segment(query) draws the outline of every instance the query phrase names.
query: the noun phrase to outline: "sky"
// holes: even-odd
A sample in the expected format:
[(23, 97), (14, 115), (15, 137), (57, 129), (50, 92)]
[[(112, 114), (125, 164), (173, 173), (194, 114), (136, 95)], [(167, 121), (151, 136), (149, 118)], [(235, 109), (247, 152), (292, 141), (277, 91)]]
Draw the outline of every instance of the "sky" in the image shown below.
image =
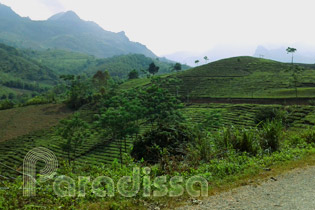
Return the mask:
[(82, 19), (96, 22), (106, 30), (116, 32), (125, 31), (130, 40), (142, 43), (159, 56), (166, 55), (182, 51), (199, 53), (223, 46), (229, 46), (239, 50), (240, 54), (247, 54), (252, 55), (258, 45), (272, 46), (281, 45), (291, 45), (295, 43), (301, 43), (315, 45), (314, 8), (314, 0), (308, 0), (196, 0), (77, 0), (0, 0), (0, 2), (10, 7), (21, 16), (30, 18), (34, 20), (44, 20), (56, 13), (71, 10), (77, 13)]

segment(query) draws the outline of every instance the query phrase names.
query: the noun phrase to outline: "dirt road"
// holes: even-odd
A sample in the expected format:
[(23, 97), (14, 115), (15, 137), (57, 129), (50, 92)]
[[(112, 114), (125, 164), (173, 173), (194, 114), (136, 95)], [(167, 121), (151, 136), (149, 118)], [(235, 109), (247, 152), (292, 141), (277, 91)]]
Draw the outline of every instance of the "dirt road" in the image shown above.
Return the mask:
[(250, 185), (241, 187), (213, 196), (207, 198), (199, 202), (199, 204), (192, 204), (179, 208), (183, 210), (194, 209), (226, 210), (255, 209), (263, 210), (263, 209), (289, 210), (293, 209), (306, 210), (315, 210), (315, 166), (301, 169), (294, 169), (294, 170), (276, 177), (270, 177), (270, 179), (258, 185)]

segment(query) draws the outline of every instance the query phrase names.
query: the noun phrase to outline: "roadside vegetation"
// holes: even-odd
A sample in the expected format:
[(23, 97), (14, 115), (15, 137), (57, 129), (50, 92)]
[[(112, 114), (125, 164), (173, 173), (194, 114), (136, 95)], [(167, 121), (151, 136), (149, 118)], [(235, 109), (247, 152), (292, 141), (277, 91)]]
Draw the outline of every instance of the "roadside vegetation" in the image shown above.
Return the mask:
[[(56, 176), (65, 175), (74, 179), (77, 187), (79, 176), (91, 176), (92, 180), (99, 176), (110, 176), (116, 184), (122, 176), (131, 176), (135, 167), (143, 168), (149, 167), (151, 172), (141, 173), (141, 184), (149, 177), (153, 181), (157, 176), (165, 175), (167, 180), (180, 175), (186, 180), (196, 175), (203, 177), (209, 182), (210, 190), (226, 183), (232, 183), (243, 177), (256, 175), (265, 170), (269, 170), (275, 165), (297, 160), (314, 155), (315, 149), (314, 106), (253, 105), (213, 104), (204, 104), (186, 105), (181, 102), (181, 95), (176, 93), (176, 86), (170, 86), (174, 84), (182, 85), (181, 81), (168, 77), (150, 76), (149, 82), (134, 89), (124, 89), (105, 72), (98, 72), (91, 78), (67, 75), (62, 78), (65, 82), (67, 91), (62, 91), (55, 97), (56, 101), (61, 100), (77, 113), (48, 130), (41, 130), (0, 143), (1, 153), (1, 170), (3, 177), (0, 183), (11, 190), (1, 191), (0, 208), (27, 208), (44, 207), (54, 209), (60, 208), (69, 209), (87, 208), (94, 209), (119, 209), (123, 208), (172, 207), (174, 201), (190, 198), (186, 193), (177, 198), (170, 198), (167, 194), (161, 197), (146, 197), (148, 189), (157, 189), (153, 182), (148, 185), (141, 185), (139, 192), (131, 198), (127, 198), (115, 191), (114, 195), (101, 198), (97, 197), (88, 183), (84, 198), (79, 196), (80, 189), (65, 186), (64, 190), (76, 189), (76, 193), (68, 197), (59, 197), (54, 194), (52, 180), (38, 185), (36, 198), (22, 197), (22, 178), (19, 174), (24, 156), (32, 148), (42, 146), (54, 152), (60, 164)], [(101, 187), (108, 192), (108, 186)], [(18, 170), (12, 171), (8, 167)]]

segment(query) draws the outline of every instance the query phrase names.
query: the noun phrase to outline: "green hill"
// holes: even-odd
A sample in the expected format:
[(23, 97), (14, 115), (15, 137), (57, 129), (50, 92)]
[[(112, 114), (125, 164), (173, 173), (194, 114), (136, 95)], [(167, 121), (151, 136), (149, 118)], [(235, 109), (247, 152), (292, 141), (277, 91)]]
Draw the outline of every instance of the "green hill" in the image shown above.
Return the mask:
[(57, 14), (45, 21), (33, 21), (28, 18), (23, 18), (18, 15), (7, 6), (0, 4), (0, 42), (5, 43), (18, 48), (45, 49), (50, 48), (68, 50), (87, 54), (102, 58), (131, 53), (143, 54), (149, 57), (155, 58), (156, 56), (142, 44), (130, 41), (124, 32), (115, 33), (104, 30), (94, 22), (81, 20), (75, 13), (71, 11)]
[[(131, 54), (115, 56), (109, 58), (99, 59), (89, 55), (80, 53), (61, 50), (51, 49), (37, 51), (33, 50), (23, 50), (24, 55), (50, 68), (59, 75), (66, 74), (79, 74), (86, 73), (89, 75), (96, 73), (99, 70), (103, 71), (108, 70), (112, 77), (127, 78), (128, 73), (134, 69), (138, 70), (141, 75), (141, 70), (146, 70), (153, 61), (154, 63), (160, 67), (159, 74), (164, 74), (170, 72), (174, 63), (174, 62), (161, 58), (154, 59), (140, 54)], [(185, 70), (189, 68), (188, 66), (184, 65), (181, 67)]]
[(16, 93), (20, 93), (24, 91), (33, 91), (40, 92), (47, 87), (55, 85), (59, 80), (58, 76), (54, 71), (47, 67), (28, 57), (23, 55), (20, 51), (12, 47), (2, 44), (0, 44), (0, 91), (1, 97), (3, 94)]
[[(171, 76), (180, 78), (182, 82), (179, 89), (180, 94), (184, 97), (197, 98), (262, 98), (295, 97), (295, 85), (298, 89), (298, 97), (315, 97), (315, 71), (312, 65), (302, 65), (298, 64), (293, 67), (289, 64), (274, 61), (270, 60), (251, 57), (234, 57), (232, 58), (224, 59), (188, 70)], [(293, 74), (297, 66), (301, 67), (295, 81)]]
[(66, 74), (80, 74), (90, 67), (95, 65), (97, 59), (93, 56), (81, 53), (67, 51), (63, 50), (51, 49), (47, 49), (45, 50), (23, 50), (23, 54), (31, 59), (35, 60), (39, 63), (48, 67), (52, 70), (59, 75)]

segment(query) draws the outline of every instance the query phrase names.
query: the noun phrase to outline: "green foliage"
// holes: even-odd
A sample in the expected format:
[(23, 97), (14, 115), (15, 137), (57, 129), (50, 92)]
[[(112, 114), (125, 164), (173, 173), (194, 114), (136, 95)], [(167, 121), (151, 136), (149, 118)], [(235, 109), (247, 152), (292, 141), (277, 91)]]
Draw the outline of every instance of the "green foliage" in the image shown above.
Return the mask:
[(66, 81), (69, 81), (70, 83), (68, 86), (69, 91), (68, 94), (67, 104), (70, 108), (77, 109), (78, 109), (85, 104), (89, 103), (91, 100), (93, 89), (91, 88), (91, 84), (86, 80), (80, 76), (75, 77), (71, 75), (67, 75), (69, 76), (65, 76), (61, 77)]
[(0, 110), (10, 109), (14, 107), (14, 103), (10, 100), (6, 99), (7, 100), (0, 101)]
[(277, 120), (273, 120), (271, 121), (267, 120), (262, 126), (261, 137), (262, 137), (261, 142), (262, 149), (267, 152), (271, 152), (278, 151), (280, 147), (280, 144), (283, 139), (283, 125), (281, 121)]
[(144, 159), (146, 161), (150, 163), (157, 163), (162, 157), (165, 152), (167, 153), (167, 156), (176, 156), (185, 155), (188, 143), (194, 141), (194, 136), (188, 127), (182, 124), (176, 124), (160, 124), (151, 129), (142, 135), (134, 144), (132, 152), (133, 157), (138, 160)]
[(160, 67), (156, 66), (154, 62), (153, 62), (149, 65), (148, 72), (153, 75), (154, 75), (158, 73)]
[(287, 53), (291, 53), (292, 55), (292, 65), (293, 63), (293, 54), (298, 50), (295, 48), (288, 47), (286, 50)]
[(11, 93), (18, 94), (22, 91), (27, 91), (42, 92), (46, 91), (51, 87), (59, 82), (59, 78), (51, 69), (24, 55), (21, 51), (3, 44), (0, 44), (0, 79), (1, 77), (0, 86), (0, 94), (3, 94), (9, 91), (4, 92), (2, 86), (6, 87)]
[(260, 149), (260, 142), (259, 133), (257, 129), (244, 129), (246, 128), (239, 129), (232, 127), (228, 128), (223, 128), (223, 129), (220, 134), (218, 141), (218, 147), (222, 150), (234, 149), (237, 151), (242, 152), (246, 152), (252, 155), (256, 155), (259, 153)]
[(278, 107), (262, 107), (256, 114), (255, 119), (254, 119), (256, 124), (263, 123), (270, 121), (276, 120), (281, 121), (285, 125), (288, 117), (288, 112), (284, 109), (282, 109)]
[(33, 60), (35, 60), (42, 65), (46, 66), (53, 70), (59, 75), (72, 74), (76, 75), (81, 74), (87, 69), (95, 65), (96, 58), (92, 56), (85, 54), (74, 52), (55, 49), (49, 49), (45, 50), (23, 50), (22, 53), (26, 56)]
[(204, 120), (201, 122), (201, 126), (206, 129), (209, 130), (214, 129), (212, 128), (218, 127), (222, 125), (222, 114), (217, 110), (211, 110), (210, 112), (206, 112), (204, 115)]
[(306, 143), (311, 144), (315, 144), (315, 130), (314, 128), (310, 128), (306, 130), (302, 133), (301, 137)]
[(123, 159), (122, 148), (123, 146), (122, 141), (124, 141), (124, 149), (127, 153), (127, 137), (132, 136), (139, 133), (139, 126), (138, 121), (143, 115), (145, 111), (140, 102), (137, 98), (137, 95), (132, 94), (130, 91), (126, 93), (118, 94), (113, 96), (106, 101), (105, 107), (101, 108), (100, 114), (96, 115), (97, 119), (97, 123), (100, 128), (106, 129), (111, 138), (111, 142), (119, 142), (120, 161), (122, 165)]
[[(68, 161), (70, 165), (72, 161), (75, 161), (76, 156), (77, 148), (84, 143), (85, 138), (89, 135), (88, 129), (89, 127), (87, 123), (82, 120), (78, 114), (76, 114), (69, 120), (65, 120), (61, 122), (61, 125), (57, 132), (65, 141), (66, 142), (61, 145), (62, 150), (67, 153), (68, 157)], [(71, 154), (73, 154), (73, 159), (71, 158)]]
[(174, 70), (178, 72), (178, 71), (182, 70), (182, 65), (179, 63), (175, 63), (175, 64), (173, 68)]
[(141, 94), (141, 102), (146, 109), (146, 114), (145, 112), (146, 117), (152, 125), (155, 121), (159, 124), (170, 122), (179, 121), (183, 118), (179, 111), (177, 110), (183, 106), (178, 99), (171, 94), (168, 90), (164, 88), (164, 81), (159, 78), (152, 78), (150, 86), (145, 89)]
[(128, 75), (128, 79), (138, 79), (139, 77), (139, 72), (138, 71), (134, 69), (135, 70), (130, 71)]
[(216, 139), (215, 137), (212, 133), (208, 132), (203, 132), (198, 128), (200, 127), (195, 127), (194, 133), (196, 136), (195, 141), (189, 144), (187, 150), (188, 151), (186, 156), (187, 160), (189, 160), (192, 165), (199, 165), (201, 161), (208, 162), (213, 158), (214, 158), (216, 152), (218, 151), (216, 147), (217, 145)]
[(26, 105), (32, 105), (45, 104), (53, 102), (49, 100), (45, 97), (43, 96), (42, 96), (36, 96), (28, 100), (25, 104)]
[(48, 80), (55, 81), (59, 79), (54, 72), (50, 69), (40, 64), (33, 60), (31, 60), (26, 57), (24, 57), (22, 53), (16, 49), (0, 43), (0, 72), (6, 73), (15, 77), (16, 78), (32, 81), (43, 81), (48, 82)]
[(103, 87), (106, 87), (108, 84), (108, 82), (110, 78), (109, 72), (107, 71), (103, 72), (101, 71), (97, 71), (94, 75), (92, 81), (93, 79), (93, 82), (97, 87), (99, 89)]

